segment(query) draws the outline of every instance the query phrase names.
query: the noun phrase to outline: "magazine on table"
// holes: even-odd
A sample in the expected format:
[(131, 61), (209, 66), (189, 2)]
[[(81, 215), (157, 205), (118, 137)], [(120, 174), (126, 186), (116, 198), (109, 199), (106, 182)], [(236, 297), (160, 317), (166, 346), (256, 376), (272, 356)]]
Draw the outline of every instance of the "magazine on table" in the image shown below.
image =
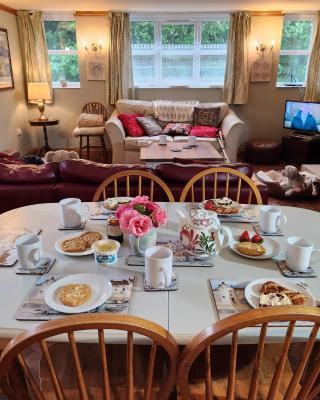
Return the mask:
[[(38, 278), (21, 305), (18, 309), (15, 316), (17, 320), (29, 320), (42, 321), (60, 318), (67, 315), (52, 309), (45, 303), (44, 297), (46, 289), (52, 284), (65, 276), (66, 275), (54, 274), (45, 274)], [(115, 280), (110, 279), (113, 291), (111, 296), (100, 306), (88, 312), (89, 313), (103, 313), (107, 312), (124, 314), (128, 313), (134, 280), (135, 279), (134, 275), (127, 275), (118, 278)]]

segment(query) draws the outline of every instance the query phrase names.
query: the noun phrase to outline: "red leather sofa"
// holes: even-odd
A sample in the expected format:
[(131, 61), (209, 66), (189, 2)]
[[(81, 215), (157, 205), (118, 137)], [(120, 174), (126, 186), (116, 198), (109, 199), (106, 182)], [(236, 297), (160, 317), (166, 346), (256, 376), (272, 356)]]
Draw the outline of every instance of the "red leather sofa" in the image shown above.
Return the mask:
[[(204, 165), (184, 165), (176, 163), (168, 163), (160, 164), (156, 169), (152, 170), (143, 165), (130, 165), (120, 164), (116, 165), (96, 163), (85, 160), (70, 160), (60, 163), (51, 163), (38, 166), (24, 163), (19, 161), (10, 163), (0, 159), (0, 213), (19, 207), (36, 203), (57, 202), (66, 197), (77, 197), (84, 201), (91, 201), (96, 189), (103, 180), (117, 172), (132, 169), (148, 171), (155, 174), (168, 184), (177, 202), (183, 188), (190, 178), (200, 171), (209, 167)], [(251, 177), (253, 173), (252, 167), (248, 164), (239, 163), (227, 165), (236, 169)], [(268, 188), (262, 184), (259, 189), (265, 204), (268, 200)], [(240, 201), (246, 202), (248, 188), (242, 187)], [(161, 201), (165, 198), (162, 192), (155, 190), (155, 200)], [(230, 193), (237, 189), (237, 182), (230, 180)], [(125, 194), (125, 181), (120, 189), (119, 195)], [(138, 188), (133, 179), (131, 183), (131, 188)], [(217, 191), (219, 196), (224, 196), (222, 189)], [(224, 181), (225, 177), (221, 176), (217, 183)], [(196, 190), (196, 195), (200, 190), (200, 185)], [(213, 196), (208, 192), (207, 197)]]

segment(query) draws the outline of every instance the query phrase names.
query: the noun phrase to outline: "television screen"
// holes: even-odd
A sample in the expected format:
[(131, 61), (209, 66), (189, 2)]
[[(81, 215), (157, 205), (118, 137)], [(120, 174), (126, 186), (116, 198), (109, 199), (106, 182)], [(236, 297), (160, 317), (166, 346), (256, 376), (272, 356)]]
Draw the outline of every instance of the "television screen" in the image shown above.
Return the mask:
[(287, 100), (286, 103), (284, 118), (284, 127), (292, 130), (309, 132), (313, 132), (320, 133), (320, 103), (291, 101)]

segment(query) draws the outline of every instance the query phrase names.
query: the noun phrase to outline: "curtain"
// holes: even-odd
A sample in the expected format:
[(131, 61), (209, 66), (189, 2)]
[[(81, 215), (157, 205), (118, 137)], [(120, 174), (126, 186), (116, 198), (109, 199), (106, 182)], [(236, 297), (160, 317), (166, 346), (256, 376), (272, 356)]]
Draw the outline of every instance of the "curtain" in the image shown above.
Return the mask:
[(307, 82), (306, 86), (305, 99), (307, 101), (320, 101), (320, 11), (317, 11), (316, 18), (316, 35), (314, 41), (309, 63), (308, 72)]
[(111, 105), (115, 105), (117, 100), (121, 98), (128, 99), (134, 98), (134, 92), (132, 66), (131, 51), (130, 24), (128, 13), (114, 12), (109, 12), (107, 15), (107, 68), (106, 85), (107, 89), (106, 96), (107, 104)]
[[(51, 70), (50, 66), (47, 46), (42, 19), (42, 12), (36, 11), (31, 13), (25, 10), (19, 10), (17, 13), (19, 33), (20, 38), (25, 77), (26, 79), (26, 85), (31, 82), (41, 82), (48, 83), (50, 88), (52, 88)], [(52, 102), (48, 100), (47, 102)]]
[(223, 101), (229, 104), (246, 104), (248, 99), (249, 75), (249, 39), (251, 27), (251, 13), (246, 11), (233, 13), (230, 23), (227, 57), (223, 94)]

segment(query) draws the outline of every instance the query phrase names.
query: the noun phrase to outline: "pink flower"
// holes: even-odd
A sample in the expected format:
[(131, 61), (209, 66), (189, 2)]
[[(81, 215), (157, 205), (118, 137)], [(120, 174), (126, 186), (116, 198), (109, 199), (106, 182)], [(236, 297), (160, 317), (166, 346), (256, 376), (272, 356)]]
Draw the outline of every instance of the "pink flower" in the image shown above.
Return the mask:
[(152, 221), (155, 227), (157, 227), (166, 223), (167, 221), (167, 212), (164, 210), (160, 208), (158, 208), (151, 214)]
[(121, 213), (119, 220), (120, 230), (126, 233), (131, 233), (130, 228), (129, 229), (131, 219), (135, 217), (140, 217), (140, 215), (137, 210), (127, 209)]
[(149, 197), (147, 196), (136, 196), (135, 198), (131, 200), (130, 205), (133, 206), (138, 204), (145, 205), (149, 202)]
[(139, 237), (146, 235), (150, 230), (152, 227), (152, 222), (150, 218), (150, 217), (138, 214), (138, 216), (134, 216), (132, 219), (131, 217), (128, 228), (129, 233)]
[(153, 202), (149, 201), (144, 204), (146, 209), (149, 214), (153, 213), (155, 211), (161, 207), (157, 204)]
[(132, 206), (129, 204), (124, 204), (120, 205), (117, 209), (115, 214), (116, 218), (120, 220), (120, 218), (123, 212), (128, 210), (132, 210)]

